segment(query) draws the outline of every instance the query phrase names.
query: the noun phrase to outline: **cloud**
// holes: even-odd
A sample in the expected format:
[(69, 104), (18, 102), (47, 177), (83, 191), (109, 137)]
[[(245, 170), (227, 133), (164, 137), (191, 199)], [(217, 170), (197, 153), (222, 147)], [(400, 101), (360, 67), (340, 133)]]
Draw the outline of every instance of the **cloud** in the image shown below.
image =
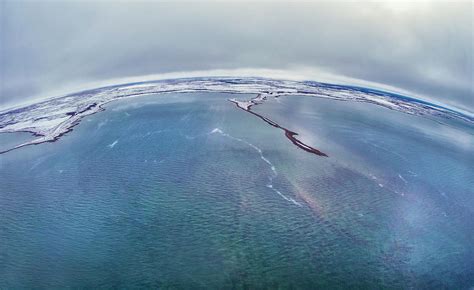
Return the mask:
[(80, 84), (115, 78), (186, 71), (223, 70), (254, 68), (293, 73), (315, 71), (384, 84), (428, 96), (432, 99), (467, 110), (474, 111), (473, 76), (473, 48), (472, 3), (424, 2), (398, 4), (394, 2), (377, 2), (357, 3), (353, 2), (273, 3), (222, 2), (174, 3), (142, 2), (138, 3), (82, 2), (59, 3), (55, 2), (3, 2), (1, 52), (2, 82), (0, 92), (3, 104), (15, 102)]

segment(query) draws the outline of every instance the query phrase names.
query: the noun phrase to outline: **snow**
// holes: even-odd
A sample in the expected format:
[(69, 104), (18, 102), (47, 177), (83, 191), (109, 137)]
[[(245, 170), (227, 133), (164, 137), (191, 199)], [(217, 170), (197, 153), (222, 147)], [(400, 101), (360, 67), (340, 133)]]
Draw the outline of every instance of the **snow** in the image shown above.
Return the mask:
[(314, 82), (306, 82), (257, 78), (217, 77), (208, 77), (204, 78), (189, 78), (164, 80), (141, 83), (124, 84), (118, 86), (104, 87), (53, 98), (26, 106), (7, 110), (0, 110), (0, 133), (26, 131), (34, 133), (41, 137), (15, 147), (15, 148), (55, 140), (79, 123), (83, 117), (101, 111), (103, 105), (115, 100), (139, 96), (147, 94), (197, 92), (220, 92), (240, 94), (257, 94), (256, 99), (245, 101), (233, 100), (238, 106), (246, 110), (252, 105), (263, 101), (266, 96), (301, 95), (347, 101), (367, 102), (410, 114), (443, 116), (447, 118), (455, 118), (474, 123), (474, 117), (469, 115), (439, 106), (389, 93), (348, 86), (336, 86)]

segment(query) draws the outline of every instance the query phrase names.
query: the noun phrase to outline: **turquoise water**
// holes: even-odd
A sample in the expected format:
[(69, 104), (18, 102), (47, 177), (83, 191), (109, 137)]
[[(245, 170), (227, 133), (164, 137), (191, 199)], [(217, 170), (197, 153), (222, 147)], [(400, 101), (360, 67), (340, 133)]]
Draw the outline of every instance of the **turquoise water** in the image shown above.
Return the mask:
[[(299, 133), (302, 140), (328, 154), (327, 158), (315, 156), (296, 147), (279, 131), (252, 115), (238, 109), (226, 99), (236, 95), (195, 93), (154, 95), (109, 104), (104, 112), (85, 118), (80, 125), (57, 142), (22, 148), (0, 156), (0, 288), (135, 288), (139, 287), (186, 288), (443, 288), (466, 289), (474, 286), (474, 170), (474, 128), (451, 120), (422, 118), (388, 110), (374, 105), (295, 96), (273, 99), (253, 110)], [(237, 95), (242, 100), (252, 95)]]
[(34, 139), (35, 138), (31, 133), (25, 132), (17, 132), (13, 133), (6, 133), (0, 134), (0, 151), (8, 150), (17, 145)]

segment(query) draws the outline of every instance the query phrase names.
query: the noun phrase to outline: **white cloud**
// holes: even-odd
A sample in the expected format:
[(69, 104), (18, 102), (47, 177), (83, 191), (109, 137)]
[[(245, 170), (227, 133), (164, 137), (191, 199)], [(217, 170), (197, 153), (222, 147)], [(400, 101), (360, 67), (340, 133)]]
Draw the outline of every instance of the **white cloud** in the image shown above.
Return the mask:
[(0, 91), (3, 104), (17, 102), (33, 96), (47, 96), (59, 91), (109, 79), (189, 71), (236, 71), (249, 68), (280, 75), (312, 77), (319, 81), (326, 77), (363, 80), (412, 92), (474, 112), (472, 80), (473, 24), (472, 2), (415, 2), (382, 1), (368, 2), (330, 2), (224, 3), (219, 2), (175, 3), (143, 2), (138, 3), (82, 2), (63, 3), (59, 2), (3, 2), (1, 16), (3, 22), (1, 64), (3, 82)]

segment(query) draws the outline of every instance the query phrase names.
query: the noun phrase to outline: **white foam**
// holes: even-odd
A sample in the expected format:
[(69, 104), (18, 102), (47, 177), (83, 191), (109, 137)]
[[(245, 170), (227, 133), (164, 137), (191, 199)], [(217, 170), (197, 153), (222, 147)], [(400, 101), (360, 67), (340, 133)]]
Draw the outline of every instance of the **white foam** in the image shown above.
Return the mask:
[(271, 162), (270, 160), (266, 158), (263, 154), (263, 152), (260, 148), (253, 144), (240, 138), (235, 137), (223, 132), (220, 128), (215, 128), (208, 134), (213, 134), (217, 133), (223, 136), (239, 142), (243, 143), (252, 148), (257, 152), (259, 153), (260, 157), (261, 161), (262, 160), (267, 164), (268, 164), (271, 170), (271, 175), (268, 176), (269, 182), (266, 186), (266, 187), (271, 189), (281, 197), (287, 201), (292, 203), (295, 205), (301, 206), (301, 204), (296, 201), (292, 198), (285, 195), (278, 190), (273, 187), (273, 181), (278, 175), (278, 174), (275, 167)]
[(112, 149), (113, 147), (114, 149), (114, 146), (118, 143), (118, 139), (116, 140), (112, 143), (108, 145), (107, 146)]
[(400, 174), (398, 174), (399, 178), (406, 184), (408, 183), (404, 177)]

